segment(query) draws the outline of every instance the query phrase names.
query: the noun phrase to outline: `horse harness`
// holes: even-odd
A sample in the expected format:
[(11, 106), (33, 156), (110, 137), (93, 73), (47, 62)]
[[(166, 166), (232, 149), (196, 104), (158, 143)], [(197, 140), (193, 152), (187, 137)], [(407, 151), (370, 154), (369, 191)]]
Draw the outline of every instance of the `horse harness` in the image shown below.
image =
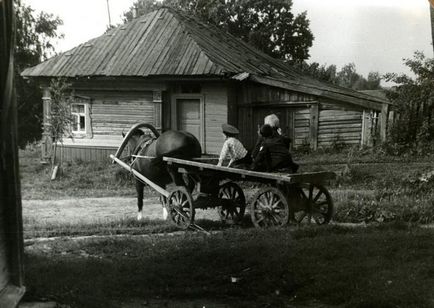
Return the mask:
[(131, 160), (130, 166), (132, 170), (132, 167), (138, 158), (140, 158), (139, 155), (142, 151), (146, 150), (149, 146), (151, 144), (157, 139), (155, 138), (151, 138), (141, 142), (135, 149), (131, 156), (135, 159)]

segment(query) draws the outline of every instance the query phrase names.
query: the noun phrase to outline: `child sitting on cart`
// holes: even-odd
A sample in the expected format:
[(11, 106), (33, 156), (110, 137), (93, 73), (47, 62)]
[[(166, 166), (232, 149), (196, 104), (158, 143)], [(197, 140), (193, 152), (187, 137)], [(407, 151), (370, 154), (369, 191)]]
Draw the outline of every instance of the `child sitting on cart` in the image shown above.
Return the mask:
[(250, 165), (252, 161), (250, 153), (247, 151), (243, 145), (237, 138), (239, 131), (236, 127), (228, 124), (222, 124), (222, 131), (225, 137), (225, 140), (219, 157), (218, 166), (222, 166), (225, 159), (229, 156), (230, 160), (227, 167), (241, 168), (245, 168)]
[(260, 135), (264, 138), (256, 156), (253, 159), (252, 170), (257, 171), (264, 171), (269, 172), (283, 170), (288, 170), (293, 173), (296, 173), (298, 169), (298, 164), (294, 163), (288, 149), (290, 140), (286, 137), (278, 134), (273, 133), (273, 129), (269, 124), (264, 124), (260, 129)]

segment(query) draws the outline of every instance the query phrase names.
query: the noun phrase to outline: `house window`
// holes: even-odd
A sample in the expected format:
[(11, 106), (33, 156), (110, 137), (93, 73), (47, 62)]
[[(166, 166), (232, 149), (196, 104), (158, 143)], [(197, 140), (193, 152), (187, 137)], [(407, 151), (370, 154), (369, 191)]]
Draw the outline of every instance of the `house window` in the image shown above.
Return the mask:
[(75, 103), (71, 104), (72, 127), (72, 133), (81, 134), (86, 134), (86, 104), (80, 104)]

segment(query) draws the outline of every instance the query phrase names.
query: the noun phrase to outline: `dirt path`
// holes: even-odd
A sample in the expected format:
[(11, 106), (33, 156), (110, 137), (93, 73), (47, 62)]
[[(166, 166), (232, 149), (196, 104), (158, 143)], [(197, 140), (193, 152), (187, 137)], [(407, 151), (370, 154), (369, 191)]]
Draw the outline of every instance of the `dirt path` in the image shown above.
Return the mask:
[[(136, 198), (118, 197), (107, 197), (103, 198), (78, 198), (51, 200), (23, 200), (23, 216), (24, 220), (34, 221), (59, 224), (66, 223), (90, 223), (100, 221), (105, 221), (136, 218), (137, 212)], [(144, 198), (143, 217), (153, 220), (156, 219), (162, 219), (162, 207), (158, 197)], [(212, 209), (205, 211), (197, 210), (196, 218), (218, 219), (216, 211)]]

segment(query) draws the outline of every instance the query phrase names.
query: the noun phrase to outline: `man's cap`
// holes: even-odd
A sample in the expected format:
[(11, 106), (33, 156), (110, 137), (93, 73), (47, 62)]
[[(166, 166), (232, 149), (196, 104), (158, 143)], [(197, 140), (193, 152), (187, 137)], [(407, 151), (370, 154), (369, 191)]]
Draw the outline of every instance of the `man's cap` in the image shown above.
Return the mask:
[(239, 130), (235, 127), (231, 125), (227, 124), (222, 124), (222, 129), (224, 133), (235, 134), (239, 134)]

